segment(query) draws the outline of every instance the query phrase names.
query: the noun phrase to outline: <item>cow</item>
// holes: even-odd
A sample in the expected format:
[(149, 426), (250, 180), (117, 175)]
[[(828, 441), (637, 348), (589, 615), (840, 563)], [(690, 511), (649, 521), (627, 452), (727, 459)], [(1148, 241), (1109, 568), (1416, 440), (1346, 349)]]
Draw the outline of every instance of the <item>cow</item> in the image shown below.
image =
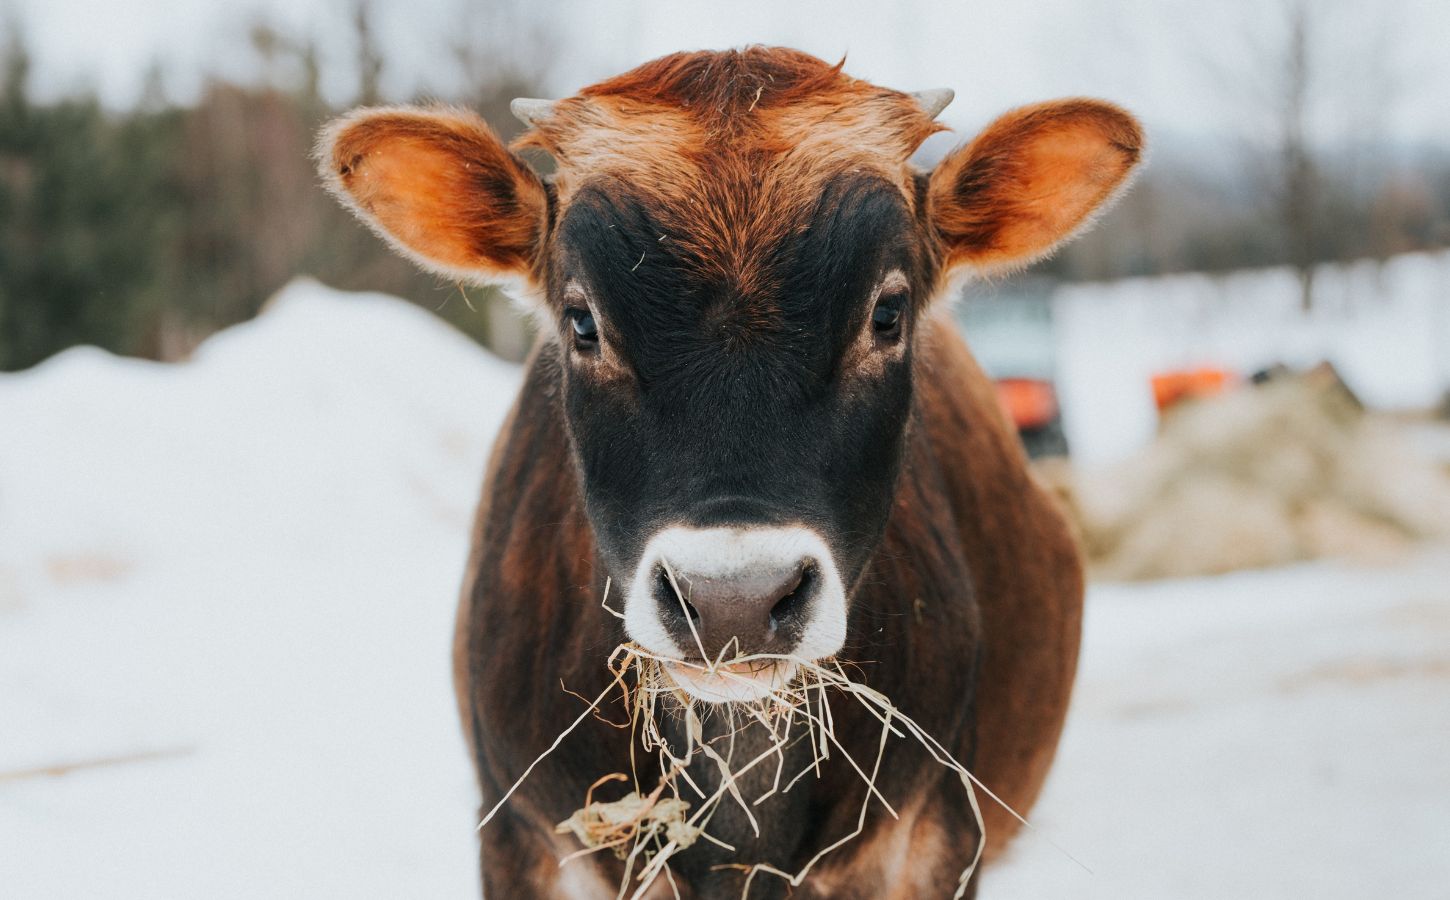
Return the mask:
[[(939, 740), (1009, 807), (1026, 814), (1043, 784), (1064, 722), (1078, 654), (1084, 579), (1074, 533), (1057, 503), (1034, 479), (988, 381), (952, 323), (946, 298), (965, 278), (1009, 271), (1044, 256), (1089, 222), (1129, 182), (1144, 140), (1136, 119), (1108, 102), (1072, 98), (1009, 111), (925, 172), (911, 162), (951, 92), (911, 94), (874, 85), (798, 50), (754, 47), (668, 55), (557, 101), (515, 101), (529, 129), (508, 148), (475, 113), (444, 107), (363, 108), (329, 125), (319, 143), (320, 172), (333, 193), (397, 250), (446, 278), (513, 286), (539, 330), (520, 390), (487, 464), (453, 642), (457, 697), (485, 808), (490, 810), (611, 677), (604, 661), (625, 640), (667, 659), (679, 702), (716, 710), (765, 698), (796, 674), (785, 658), (841, 661)], [(763, 876), (745, 883), (744, 862), (793, 872), (855, 828), (867, 787), (839, 754), (753, 811), (722, 804), (703, 839), (675, 857), (647, 896), (897, 898), (952, 896), (981, 846), (995, 859), (1019, 825), (1001, 804), (983, 800), (981, 829), (959, 782), (910, 741), (890, 741), (875, 784), (897, 814), (872, 806), (859, 835), (820, 859), (798, 886)], [(603, 774), (631, 771), (631, 740), (601, 709), (559, 743), (481, 832), (481, 875), (487, 898), (616, 896), (623, 864), (608, 852), (568, 860), (580, 844), (557, 831)], [(839, 745), (871, 760), (882, 728), (859, 703), (834, 707)], [(780, 657), (734, 677), (692, 665), (726, 650)], [(702, 791), (720, 783), (717, 767), (702, 759), (688, 771)], [(748, 751), (764, 724), (734, 725), (733, 739)], [(718, 739), (731, 716), (705, 716), (703, 740)], [(524, 159), (530, 149), (553, 158), (547, 177)], [(783, 751), (793, 764), (811, 762), (799, 740)]]

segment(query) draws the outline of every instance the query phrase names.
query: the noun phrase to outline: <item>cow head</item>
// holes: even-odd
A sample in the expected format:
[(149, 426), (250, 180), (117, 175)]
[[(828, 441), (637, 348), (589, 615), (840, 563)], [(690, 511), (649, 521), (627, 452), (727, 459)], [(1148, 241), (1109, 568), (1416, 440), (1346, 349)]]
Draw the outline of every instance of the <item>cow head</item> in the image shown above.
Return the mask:
[[(626, 632), (645, 648), (689, 661), (760, 653), (825, 658), (844, 644), (853, 590), (889, 518), (913, 406), (913, 344), (928, 325), (927, 308), (957, 274), (1008, 269), (1044, 255), (1085, 223), (1122, 185), (1140, 157), (1141, 132), (1130, 115), (1104, 102), (1073, 99), (1011, 111), (925, 174), (907, 163), (950, 94), (911, 95), (861, 82), (808, 55), (779, 48), (670, 55), (557, 102), (520, 101), (514, 110), (533, 127), (518, 144), (547, 151), (558, 164), (549, 180), (538, 176), (473, 114), (448, 108), (363, 110), (335, 123), (322, 138), (322, 173), (332, 189), (380, 234), (428, 269), (471, 280), (516, 282), (524, 291), (561, 370), (561, 407), (600, 556), (623, 594)], [(672, 673), (683, 688), (706, 700), (748, 699), (793, 676), (788, 663), (713, 674), (678, 666)]]

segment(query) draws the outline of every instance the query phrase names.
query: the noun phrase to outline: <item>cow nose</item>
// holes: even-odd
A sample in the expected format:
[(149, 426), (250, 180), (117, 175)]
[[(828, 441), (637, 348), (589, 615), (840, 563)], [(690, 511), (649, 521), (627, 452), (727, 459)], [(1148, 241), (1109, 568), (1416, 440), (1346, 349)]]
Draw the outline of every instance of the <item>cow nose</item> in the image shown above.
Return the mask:
[(807, 557), (788, 562), (756, 565), (745, 571), (726, 575), (692, 573), (663, 561), (656, 567), (655, 594), (661, 618), (693, 656), (701, 651), (712, 661), (729, 661), (740, 656), (759, 653), (788, 654), (797, 643), (807, 609), (821, 582), (818, 563)]

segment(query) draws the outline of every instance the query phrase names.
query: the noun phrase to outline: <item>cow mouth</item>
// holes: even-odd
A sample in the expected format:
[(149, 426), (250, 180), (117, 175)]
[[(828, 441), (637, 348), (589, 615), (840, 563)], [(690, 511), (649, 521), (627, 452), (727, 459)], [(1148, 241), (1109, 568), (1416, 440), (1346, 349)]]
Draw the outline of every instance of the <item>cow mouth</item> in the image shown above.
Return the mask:
[(754, 703), (777, 697), (791, 685), (799, 671), (799, 664), (790, 659), (756, 659), (747, 661), (709, 666), (700, 662), (681, 661), (663, 663), (662, 670), (677, 687), (691, 698), (710, 703)]

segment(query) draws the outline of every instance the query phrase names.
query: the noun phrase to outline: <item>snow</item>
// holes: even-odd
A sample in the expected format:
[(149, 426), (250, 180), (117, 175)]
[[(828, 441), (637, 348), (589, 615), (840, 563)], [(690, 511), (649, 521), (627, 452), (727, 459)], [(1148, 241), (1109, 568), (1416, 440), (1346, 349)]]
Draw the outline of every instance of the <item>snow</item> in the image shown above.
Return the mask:
[[(1450, 878), (1450, 752), (1450, 702), (1450, 556), (1442, 551), (1393, 570), (1348, 568), (1324, 564), (1190, 581), (1096, 586), (1090, 593), (1079, 687), (1056, 767), (1033, 817), (1039, 830), (1015, 844), (1004, 867), (985, 878), (984, 898), (1266, 898), (1441, 897)], [(1088, 875), (1045, 840), (1048, 836), (1093, 870)]]
[(1322, 266), (1316, 275), (1315, 310), (1302, 313), (1295, 275), (1287, 268), (1239, 271), (1216, 277), (1200, 273), (1063, 286), (1053, 297), (1059, 385), (1065, 429), (1075, 457), (1088, 464), (1122, 460), (1151, 440), (1157, 421), (1149, 382), (1154, 372), (1203, 366), (1223, 367), (1243, 377), (1276, 363), (1305, 368), (1328, 358), (1368, 406), (1391, 410), (1425, 409), (1437, 405), (1450, 387), (1450, 252), (1403, 254), (1381, 264), (1373, 261)]
[(0, 381), (0, 772), (152, 751), (179, 755), (0, 785), (0, 883), (5, 897), (151, 896), (164, 897), (466, 896), (473, 889), (472, 784), (452, 705), (447, 659), (453, 606), (487, 446), (517, 388), (518, 370), (491, 358), (424, 311), (388, 297), (339, 294), (302, 281), (283, 292), (259, 319), (213, 337), (186, 365), (166, 366), (109, 357), (93, 349), (71, 350), (30, 371)]
[[(216, 335), (185, 365), (154, 365), (77, 348), (25, 373), (0, 376), (0, 890), (8, 900), (66, 897), (476, 897), (475, 792), (453, 706), (447, 655), (467, 530), (488, 445), (518, 385), (518, 370), (493, 359), (419, 309), (379, 295), (345, 295), (302, 281), (286, 289), (257, 320)], [(1430, 551), (1391, 570), (1313, 566), (1192, 581), (1092, 588), (1079, 692), (1057, 766), (1033, 818), (1038, 826), (985, 881), (983, 897), (1437, 897), (1450, 881), (1450, 703), (1450, 552)], [(156, 757), (79, 769), (59, 777), (6, 778), (5, 773), (147, 753)], [(1065, 858), (1049, 839), (1091, 867), (1091, 876)]]

